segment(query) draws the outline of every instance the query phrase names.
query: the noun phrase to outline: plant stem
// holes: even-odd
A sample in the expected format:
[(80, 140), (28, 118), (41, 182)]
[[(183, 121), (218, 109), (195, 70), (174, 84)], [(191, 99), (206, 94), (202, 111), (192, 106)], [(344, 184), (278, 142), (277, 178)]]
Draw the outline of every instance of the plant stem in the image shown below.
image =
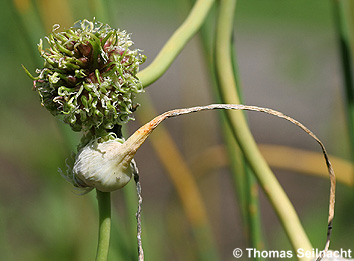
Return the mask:
[(167, 42), (153, 61), (150, 65), (143, 70), (136, 75), (141, 81), (143, 86), (146, 87), (154, 82), (162, 76), (194, 34), (197, 32), (203, 23), (211, 7), (215, 0), (198, 0), (195, 4), (189, 15), (179, 28), (177, 29)]
[(349, 26), (346, 20), (344, 12), (344, 5), (343, 1), (333, 0), (333, 10), (336, 29), (337, 33), (338, 43), (340, 51), (341, 57), (342, 68), (343, 84), (345, 89), (345, 93), (347, 112), (347, 123), (350, 141), (351, 147), (352, 159), (354, 162), (354, 83), (353, 66), (351, 58), (350, 41)]
[[(243, 113), (237, 112), (229, 113), (228, 116), (233, 128), (233, 132), (248, 162), (276, 212), (283, 226), (294, 249), (302, 248), (311, 252), (312, 246), (302, 226), (293, 206), (266, 162), (260, 153), (249, 129)], [(217, 27), (216, 46), (216, 67), (218, 78), (220, 85), (220, 92), (224, 99), (228, 103), (239, 103), (239, 97), (236, 91), (236, 83), (234, 77), (231, 58), (231, 48), (230, 44), (233, 31), (233, 18), (236, 5), (236, 0), (221, 0)]]
[[(254, 247), (260, 250), (264, 248), (264, 242), (261, 231), (261, 218), (259, 209), (257, 180), (256, 180), (243, 155), (231, 130), (230, 121), (227, 120), (225, 111), (222, 114), (222, 128), (227, 150), (227, 155), (230, 160), (230, 168), (237, 196), (237, 200), (239, 201), (243, 224), (243, 229), (250, 246)], [(215, 36), (213, 25), (210, 21), (206, 20), (200, 31), (201, 39), (201, 44), (203, 51), (205, 60), (208, 65), (209, 73), (214, 89), (215, 96), (218, 101), (224, 103), (223, 99), (219, 94), (217, 84), (216, 73), (212, 55), (213, 51), (213, 47), (211, 43), (214, 42)], [(232, 59), (237, 91), (242, 102), (239, 73), (238, 73), (236, 53), (233, 47)]]
[(109, 248), (110, 242), (111, 218), (111, 205), (110, 192), (102, 192), (96, 189), (97, 195), (99, 215), (99, 230), (98, 243), (96, 257), (96, 261), (106, 261), (108, 257)]
[[(247, 205), (245, 210), (249, 223), (249, 238), (251, 246), (256, 248), (258, 250), (264, 249), (264, 240), (262, 234), (261, 216), (259, 202), (259, 193), (258, 183), (255, 176), (245, 158), (242, 154), (243, 163), (244, 181), (243, 186), (244, 186), (246, 201)], [(236, 85), (236, 89), (239, 99), (241, 103), (243, 102), (242, 95), (241, 83), (237, 61), (236, 51), (234, 47), (235, 40), (231, 38), (231, 43), (230, 47), (232, 58), (232, 65), (234, 73), (234, 77)], [(233, 128), (232, 124), (228, 119), (227, 123), (231, 129)], [(259, 258), (255, 258), (255, 260), (264, 260), (264, 258), (260, 257)], [(241, 150), (238, 147), (237, 150)], [(225, 101), (222, 99), (223, 103)]]

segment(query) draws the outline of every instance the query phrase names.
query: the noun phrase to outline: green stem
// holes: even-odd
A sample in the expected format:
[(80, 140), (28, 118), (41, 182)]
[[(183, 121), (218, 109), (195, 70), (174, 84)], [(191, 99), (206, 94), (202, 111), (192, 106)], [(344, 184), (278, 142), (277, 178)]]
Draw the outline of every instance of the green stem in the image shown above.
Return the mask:
[(198, 0), (195, 4), (189, 15), (179, 28), (177, 29), (167, 42), (153, 61), (150, 65), (136, 75), (138, 76), (144, 87), (146, 87), (154, 82), (162, 76), (194, 34), (197, 32), (203, 23), (211, 7), (215, 0)]
[(99, 230), (98, 243), (96, 257), (96, 261), (106, 261), (108, 257), (109, 248), (110, 242), (111, 218), (111, 205), (110, 192), (102, 192), (98, 190), (95, 191), (97, 191), (97, 195), (99, 215)]
[[(231, 163), (230, 167), (237, 196), (240, 206), (245, 234), (250, 245), (260, 250), (264, 248), (264, 242), (261, 231), (261, 218), (259, 209), (257, 181), (252, 172), (248, 166), (231, 130), (230, 121), (227, 120), (223, 111), (222, 116), (222, 129), (224, 130), (223, 134), (227, 148), (229, 158)], [(217, 90), (217, 82), (214, 65), (211, 54), (213, 53), (213, 47), (210, 43), (215, 39), (214, 34), (213, 22), (207, 20), (201, 28), (201, 42), (205, 59), (208, 65), (209, 72), (214, 88), (217, 99), (220, 102), (224, 103)], [(232, 47), (233, 66), (237, 90), (242, 101), (239, 75), (237, 65), (236, 53)]]
[(340, 50), (341, 57), (342, 69), (343, 83), (345, 88), (347, 108), (347, 115), (349, 136), (351, 145), (351, 151), (353, 159), (354, 157), (354, 93), (353, 70), (354, 70), (351, 58), (350, 41), (349, 26), (346, 20), (344, 10), (344, 5), (343, 1), (334, 0), (333, 3), (334, 18), (337, 32), (337, 36)]
[[(302, 248), (306, 251), (312, 251), (312, 246), (302, 226), (295, 210), (293, 206), (263, 157), (260, 153), (247, 124), (246, 120), (243, 114), (239, 112), (227, 113), (233, 128), (233, 132), (236, 137), (241, 149), (244, 154), (249, 165), (253, 171), (276, 212), (283, 226), (294, 249)], [(220, 86), (220, 91), (224, 99), (228, 103), (239, 103), (239, 97), (237, 93), (236, 83), (234, 77), (231, 58), (231, 46), (230, 46), (233, 30), (234, 13), (236, 6), (236, 0), (221, 0), (217, 27), (216, 46), (216, 68)]]
[[(260, 205), (259, 207), (258, 183), (251, 169), (248, 164), (243, 157), (243, 170), (245, 178), (243, 186), (245, 187), (245, 194), (247, 206), (246, 211), (249, 223), (249, 232), (250, 238), (249, 238), (251, 246), (259, 250), (264, 249), (264, 240), (262, 235)], [(234, 73), (234, 77), (236, 86), (236, 90), (239, 97), (241, 103), (243, 102), (242, 95), (241, 83), (237, 61), (236, 51), (234, 47), (234, 39), (231, 39), (231, 46), (230, 46), (232, 58), (232, 64)], [(230, 121), (226, 121), (231, 128), (232, 130), (232, 125)], [(264, 260), (260, 257), (254, 260)]]

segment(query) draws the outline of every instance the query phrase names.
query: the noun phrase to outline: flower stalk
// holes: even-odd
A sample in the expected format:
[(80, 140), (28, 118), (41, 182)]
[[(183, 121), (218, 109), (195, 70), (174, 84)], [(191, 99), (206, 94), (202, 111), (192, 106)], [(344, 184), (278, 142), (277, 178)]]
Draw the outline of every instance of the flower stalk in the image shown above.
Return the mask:
[(110, 241), (111, 219), (111, 201), (110, 197), (111, 197), (110, 192), (104, 192), (97, 190), (96, 189), (99, 211), (99, 228), (98, 243), (96, 255), (96, 261), (106, 261), (108, 257)]
[(183, 23), (173, 34), (162, 48), (159, 53), (150, 65), (136, 75), (140, 80), (144, 88), (151, 84), (161, 77), (166, 71), (184, 47), (192, 37), (198, 30), (202, 25), (206, 18), (215, 0), (197, 0), (190, 13)]

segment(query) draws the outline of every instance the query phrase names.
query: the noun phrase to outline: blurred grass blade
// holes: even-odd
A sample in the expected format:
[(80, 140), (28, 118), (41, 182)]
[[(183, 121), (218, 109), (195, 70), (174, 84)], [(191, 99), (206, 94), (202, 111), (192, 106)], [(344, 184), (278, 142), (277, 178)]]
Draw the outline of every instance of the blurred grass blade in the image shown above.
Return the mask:
[(24, 37), (25, 41), (27, 42), (27, 46), (30, 48), (30, 52), (33, 57), (33, 61), (35, 66), (39, 66), (42, 60), (37, 54), (38, 53), (37, 46), (40, 38), (44, 36), (45, 32), (44, 33), (44, 28), (40, 19), (37, 11), (33, 2), (29, 0), (13, 0), (11, 6), (17, 19), (19, 27), (21, 28), (21, 32)]
[[(333, 10), (339, 48), (341, 57), (343, 84), (345, 89), (347, 110), (347, 116), (349, 136), (350, 140), (352, 157), (354, 162), (354, 78), (353, 55), (354, 50), (351, 50), (351, 46), (350, 39), (354, 37), (354, 31), (352, 34), (350, 28), (349, 19), (350, 18), (354, 20), (354, 11), (346, 8), (351, 7), (347, 5), (350, 5), (354, 8), (353, 2), (351, 4), (347, 1), (333, 0)], [(354, 29), (354, 24), (352, 25), (352, 29)]]
[(74, 23), (72, 10), (67, 0), (63, 0), (59, 1), (55, 0), (36, 0), (41, 18), (44, 24), (45, 29), (47, 33), (52, 31), (53, 24), (58, 24), (64, 28), (69, 28)]
[(143, 86), (146, 87), (154, 82), (163, 75), (184, 47), (201, 26), (210, 10), (215, 0), (198, 0), (193, 7), (189, 15), (177, 30), (173, 34), (160, 51), (159, 53), (149, 66), (137, 74), (137, 76), (141, 81)]
[[(328, 178), (328, 174), (325, 168), (322, 163), (323, 161), (323, 157), (320, 153), (307, 151), (284, 146), (271, 145), (261, 144), (259, 147), (261, 152), (271, 167), (279, 168), (294, 171), (305, 174), (309, 174), (317, 176), (324, 178)], [(336, 177), (337, 181), (350, 187), (354, 187), (354, 167), (353, 163), (343, 159), (330, 155), (332, 164), (336, 169)]]
[[(270, 166), (270, 167), (294, 172), (305, 175), (311, 175), (326, 179), (328, 178), (328, 173), (326, 168), (323, 164), (323, 155), (318, 152), (309, 151), (285, 146), (269, 144), (259, 144), (260, 151)], [(192, 170), (197, 173), (199, 173), (198, 179), (202, 177), (212, 170), (229, 166), (233, 162), (229, 162), (225, 146), (221, 145), (217, 145), (204, 152), (192, 161)], [(347, 160), (331, 155), (329, 155), (332, 164), (336, 170), (336, 178), (338, 182), (350, 187), (354, 187), (354, 164)]]

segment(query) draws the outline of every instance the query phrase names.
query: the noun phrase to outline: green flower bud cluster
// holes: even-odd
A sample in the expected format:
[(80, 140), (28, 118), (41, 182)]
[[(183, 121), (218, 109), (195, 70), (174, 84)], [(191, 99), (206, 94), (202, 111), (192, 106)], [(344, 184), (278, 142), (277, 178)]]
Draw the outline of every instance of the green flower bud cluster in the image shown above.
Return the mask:
[(34, 89), (39, 93), (42, 105), (54, 115), (62, 118), (64, 122), (69, 124), (74, 131), (87, 131), (93, 129), (112, 129), (115, 124), (122, 125), (132, 118), (131, 114), (137, 106), (133, 104), (134, 95), (144, 90), (136, 75), (139, 69), (139, 65), (145, 61), (145, 57), (139, 49), (132, 50), (128, 49), (133, 45), (129, 34), (123, 31), (113, 29), (109, 26), (96, 21), (83, 20), (76, 22), (74, 26), (67, 30), (58, 33), (59, 25), (54, 26), (52, 32), (46, 39), (50, 47), (44, 50), (41, 40), (38, 46), (40, 54), (45, 60), (44, 69), (36, 69), (37, 77), (31, 76), (34, 81)]

